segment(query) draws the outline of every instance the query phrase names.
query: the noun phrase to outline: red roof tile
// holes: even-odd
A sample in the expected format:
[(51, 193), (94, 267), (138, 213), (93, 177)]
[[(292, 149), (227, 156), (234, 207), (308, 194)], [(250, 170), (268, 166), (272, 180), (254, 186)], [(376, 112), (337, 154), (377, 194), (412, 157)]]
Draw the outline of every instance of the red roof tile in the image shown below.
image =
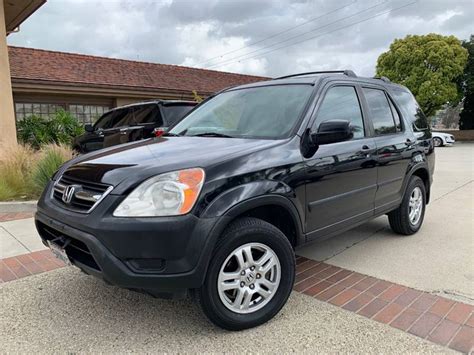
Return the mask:
[(150, 63), (77, 54), (9, 46), (9, 53), (10, 69), (12, 79), (25, 79), (94, 85), (105, 85), (153, 89), (171, 89), (183, 91), (190, 91), (195, 90), (202, 93), (210, 93), (218, 91), (227, 87), (260, 81), (268, 78), (208, 70), (181, 66)]

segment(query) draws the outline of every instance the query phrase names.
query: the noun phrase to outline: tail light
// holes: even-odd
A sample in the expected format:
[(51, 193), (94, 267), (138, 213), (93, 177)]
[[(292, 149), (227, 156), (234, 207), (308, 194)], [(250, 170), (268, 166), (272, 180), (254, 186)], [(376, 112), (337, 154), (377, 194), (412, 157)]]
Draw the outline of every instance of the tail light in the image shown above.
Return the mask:
[(153, 134), (155, 137), (159, 137), (163, 135), (165, 132), (165, 130), (161, 128), (156, 128), (155, 130), (154, 128)]

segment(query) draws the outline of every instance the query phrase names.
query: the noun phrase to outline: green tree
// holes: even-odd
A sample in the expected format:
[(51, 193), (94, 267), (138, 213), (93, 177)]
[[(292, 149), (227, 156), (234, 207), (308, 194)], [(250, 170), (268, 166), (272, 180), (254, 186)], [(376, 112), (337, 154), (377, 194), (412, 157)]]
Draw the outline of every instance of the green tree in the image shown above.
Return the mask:
[(390, 46), (389, 51), (381, 54), (378, 59), (376, 71), (378, 76), (384, 76), (395, 82), (403, 85), (409, 88), (415, 96), (427, 116), (431, 116), (446, 103), (454, 105), (462, 99), (462, 94), (458, 88), (457, 82), (462, 74), (467, 61), (467, 50), (462, 47), (460, 40), (453, 36), (444, 36), (437, 34), (429, 34), (427, 35), (409, 35), (402, 39), (396, 39)]
[(460, 114), (459, 127), (462, 130), (474, 129), (474, 35), (471, 35), (469, 41), (463, 41), (463, 47), (466, 48), (469, 54), (467, 63), (462, 80), (462, 87), (464, 94), (464, 105), (463, 109)]

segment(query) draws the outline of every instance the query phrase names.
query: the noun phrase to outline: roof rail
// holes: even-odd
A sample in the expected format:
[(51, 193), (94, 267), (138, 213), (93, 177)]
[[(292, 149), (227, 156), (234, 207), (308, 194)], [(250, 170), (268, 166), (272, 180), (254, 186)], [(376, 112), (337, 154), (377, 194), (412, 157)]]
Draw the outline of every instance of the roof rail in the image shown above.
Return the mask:
[(388, 83), (391, 83), (391, 80), (388, 78), (384, 76), (380, 76), (382, 77), (372, 77), (375, 79), (381, 80)]
[(357, 75), (351, 70), (336, 70), (334, 71), (321, 71), (307, 72), (289, 75), (275, 78), (272, 80), (284, 79), (293, 77), (309, 75), (318, 74), (337, 74), (335, 73), (343, 74), (350, 77), (357, 77)]

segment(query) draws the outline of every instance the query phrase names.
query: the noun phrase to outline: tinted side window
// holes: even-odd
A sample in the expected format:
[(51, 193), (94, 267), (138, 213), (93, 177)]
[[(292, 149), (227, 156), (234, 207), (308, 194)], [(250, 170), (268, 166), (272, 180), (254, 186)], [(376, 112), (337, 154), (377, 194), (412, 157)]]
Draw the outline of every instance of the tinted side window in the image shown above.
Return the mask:
[(396, 133), (396, 128), (394, 120), (390, 106), (384, 91), (376, 89), (363, 88), (363, 90), (370, 111), (375, 133), (376, 135), (380, 135)]
[(153, 104), (151, 105), (139, 106), (134, 109), (133, 118), (133, 122), (128, 122), (131, 124), (140, 124), (153, 123), (157, 122), (159, 126), (162, 125), (162, 122), (158, 107), (157, 105)]
[(412, 94), (406, 91), (397, 90), (393, 90), (392, 93), (401, 110), (403, 114), (413, 126), (414, 131), (420, 131), (427, 130), (429, 127), (428, 122), (425, 116)]
[(357, 94), (355, 88), (351, 86), (337, 86), (339, 87), (334, 87), (328, 90), (319, 109), (314, 127), (316, 131), (320, 123), (330, 120), (346, 120), (350, 122), (354, 135), (354, 139), (360, 138), (364, 137), (364, 128), (362, 114)]
[(123, 120), (128, 116), (130, 110), (127, 108), (123, 109), (117, 109), (105, 114), (99, 119), (95, 125), (95, 129), (109, 129), (117, 126), (117, 122), (118, 123)]
[(194, 106), (190, 105), (172, 105), (168, 106), (162, 106), (162, 111), (165, 117), (164, 117), (166, 122), (164, 123), (168, 126), (170, 126), (182, 119), (190, 110), (194, 108)]

